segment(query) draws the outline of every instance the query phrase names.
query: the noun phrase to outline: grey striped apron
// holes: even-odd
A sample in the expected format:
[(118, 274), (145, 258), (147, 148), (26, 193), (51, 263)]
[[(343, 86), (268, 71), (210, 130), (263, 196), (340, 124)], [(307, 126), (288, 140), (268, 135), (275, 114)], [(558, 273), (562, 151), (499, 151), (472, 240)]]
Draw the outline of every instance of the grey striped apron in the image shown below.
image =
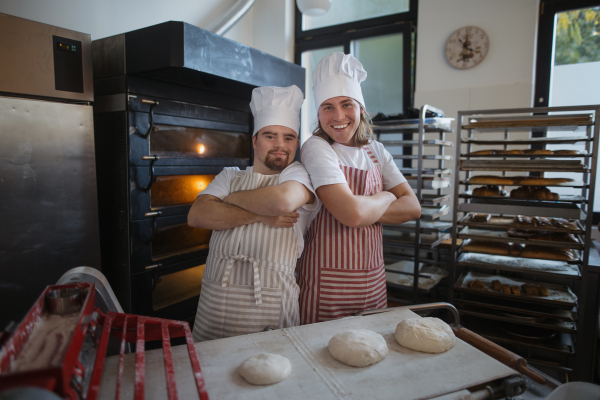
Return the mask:
[[(201, 293), (193, 329), (193, 337), (195, 342), (259, 332), (270, 326), (276, 329), (299, 325), (298, 297), (299, 289), (294, 276), (298, 247), (297, 239), (293, 228), (274, 228), (261, 223), (254, 223), (226, 230), (214, 231), (210, 241), (210, 248), (202, 283)], [(254, 189), (279, 184), (279, 175), (264, 175), (239, 171), (231, 183), (231, 192)]]

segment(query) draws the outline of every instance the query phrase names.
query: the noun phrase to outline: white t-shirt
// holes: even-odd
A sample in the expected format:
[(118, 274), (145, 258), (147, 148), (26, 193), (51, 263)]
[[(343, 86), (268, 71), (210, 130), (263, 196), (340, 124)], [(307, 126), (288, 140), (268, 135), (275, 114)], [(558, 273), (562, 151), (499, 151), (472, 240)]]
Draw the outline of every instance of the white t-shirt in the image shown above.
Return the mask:
[[(343, 172), (339, 167), (340, 163), (344, 166), (367, 170), (375, 166), (372, 160), (365, 150), (336, 143), (330, 144), (325, 140), (316, 136), (311, 136), (303, 145), (301, 149), (301, 161), (308, 171), (315, 191), (320, 186), (347, 182)], [(382, 144), (376, 141), (371, 141), (370, 146), (380, 165), (382, 173), (383, 189), (388, 190), (407, 181), (399, 170), (391, 155)]]
[[(303, 236), (312, 220), (317, 215), (313, 211), (317, 210), (320, 206), (320, 202), (317, 197), (310, 180), (308, 173), (302, 164), (298, 162), (293, 162), (279, 174), (279, 184), (292, 180), (296, 181), (302, 184), (315, 195), (315, 201), (311, 204), (306, 204), (296, 211), (300, 214), (297, 222), (292, 226), (297, 237), (298, 247), (298, 259), (301, 255), (304, 247), (304, 241)], [(219, 198), (222, 200), (230, 194), (230, 187), (232, 181), (240, 170), (238, 167), (225, 167), (199, 195), (211, 195)], [(253, 167), (249, 166), (244, 172), (248, 174), (253, 172)]]

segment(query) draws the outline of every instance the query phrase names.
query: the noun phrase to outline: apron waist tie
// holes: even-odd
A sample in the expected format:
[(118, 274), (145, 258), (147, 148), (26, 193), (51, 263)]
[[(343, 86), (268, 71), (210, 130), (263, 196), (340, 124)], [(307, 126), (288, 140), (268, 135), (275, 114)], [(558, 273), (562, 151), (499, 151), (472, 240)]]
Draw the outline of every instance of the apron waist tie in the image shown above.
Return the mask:
[(253, 271), (254, 275), (253, 279), (254, 295), (257, 306), (258, 305), (262, 304), (261, 293), (261, 285), (258, 267), (258, 261), (254, 258), (243, 255), (228, 255), (228, 260), (226, 268), (221, 285), (222, 287), (226, 287), (228, 282), (233, 265), (237, 261), (244, 261), (252, 263)]

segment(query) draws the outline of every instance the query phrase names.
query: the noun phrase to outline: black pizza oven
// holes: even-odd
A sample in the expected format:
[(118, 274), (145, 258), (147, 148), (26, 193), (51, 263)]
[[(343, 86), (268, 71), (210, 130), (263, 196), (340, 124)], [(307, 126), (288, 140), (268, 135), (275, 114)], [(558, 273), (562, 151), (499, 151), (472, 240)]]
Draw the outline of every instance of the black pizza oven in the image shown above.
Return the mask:
[(94, 115), (102, 268), (125, 311), (136, 314), (191, 321), (194, 317), (211, 234), (210, 230), (190, 228), (187, 224), (187, 214), (194, 199), (224, 167), (235, 166), (243, 169), (252, 163), (252, 118), (249, 106), (252, 89), (258, 86), (304, 86), (305, 69), (183, 22), (168, 22), (93, 42), (95, 104)]

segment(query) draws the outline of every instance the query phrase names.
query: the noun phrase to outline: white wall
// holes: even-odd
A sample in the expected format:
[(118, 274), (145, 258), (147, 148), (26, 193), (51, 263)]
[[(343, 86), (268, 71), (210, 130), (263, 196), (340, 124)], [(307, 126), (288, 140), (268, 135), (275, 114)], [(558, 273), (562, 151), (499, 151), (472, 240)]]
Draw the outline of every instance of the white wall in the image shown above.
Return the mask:
[[(531, 107), (537, 24), (538, 0), (419, 0), (417, 48), (415, 107), (430, 104), (444, 110), (447, 116), (455, 117), (458, 110), (527, 107)], [(485, 59), (476, 67), (466, 70), (459, 70), (450, 66), (445, 59), (444, 50), (446, 40), (457, 29), (468, 25), (476, 26), (484, 30), (490, 39), (490, 49)]]
[[(90, 34), (93, 40), (149, 26), (171, 20), (182, 21), (204, 28), (208, 26), (213, 19), (226, 12), (237, 0), (52, 0), (0, 0), (0, 12)], [(294, 23), (293, 14), (294, 0), (256, 0), (254, 5), (242, 19), (223, 36), (230, 39), (293, 62), (293, 29)]]

